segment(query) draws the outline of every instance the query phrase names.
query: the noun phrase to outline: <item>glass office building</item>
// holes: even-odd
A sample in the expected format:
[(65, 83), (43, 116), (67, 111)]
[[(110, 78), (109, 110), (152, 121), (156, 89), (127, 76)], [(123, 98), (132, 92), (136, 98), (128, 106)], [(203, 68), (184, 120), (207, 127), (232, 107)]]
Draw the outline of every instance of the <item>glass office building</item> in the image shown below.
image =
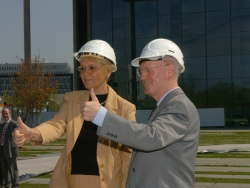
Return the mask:
[[(74, 14), (74, 50), (78, 51), (83, 44), (91, 39), (102, 39), (108, 42), (114, 49), (116, 53), (118, 70), (111, 78), (110, 84), (120, 95), (136, 104), (137, 109), (151, 109), (155, 102), (143, 94), (143, 87), (136, 75), (136, 70), (130, 64), (132, 59), (139, 56), (143, 47), (150, 41), (157, 38), (164, 38), (169, 39), (176, 43), (182, 50), (186, 69), (179, 79), (179, 85), (198, 108), (224, 108), (227, 115), (233, 113), (242, 114), (250, 118), (250, 0), (133, 0), (75, 0), (73, 4)], [(76, 88), (80, 89), (83, 87), (79, 78), (79, 74), (75, 74), (78, 80)], [(75, 68), (79, 63), (75, 62)]]

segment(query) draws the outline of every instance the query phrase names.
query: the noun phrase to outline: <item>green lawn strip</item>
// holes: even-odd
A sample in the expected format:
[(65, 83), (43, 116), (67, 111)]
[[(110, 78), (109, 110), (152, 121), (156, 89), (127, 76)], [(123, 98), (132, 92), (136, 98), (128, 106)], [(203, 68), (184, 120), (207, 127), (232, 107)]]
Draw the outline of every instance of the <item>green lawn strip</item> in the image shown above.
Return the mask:
[[(46, 146), (65, 146), (66, 143), (66, 139), (59, 139), (55, 141), (47, 144), (44, 145)], [(29, 142), (28, 142), (24, 144), (24, 148), (26, 146), (31, 146), (33, 145)]]
[(196, 157), (199, 158), (249, 158), (250, 160), (250, 152), (228, 152), (226, 153), (198, 153)]
[(25, 150), (20, 149), (22, 150), (19, 150), (19, 152), (24, 152), (35, 151), (39, 152), (48, 151), (60, 151), (63, 149), (55, 149), (51, 148), (45, 149), (40, 149), (36, 148), (38, 149), (34, 148), (30, 149), (29, 148)]
[(196, 177), (195, 180), (195, 182), (205, 182), (220, 183), (239, 183), (246, 184), (250, 184), (250, 179), (242, 179), (226, 178), (212, 178), (200, 177)]
[(47, 144), (44, 145), (59, 145), (57, 144), (65, 145), (66, 143), (66, 139), (59, 139), (53, 142), (51, 142)]
[(230, 171), (226, 172), (210, 171), (195, 171), (195, 174), (206, 174), (221, 175), (250, 175), (250, 172), (234, 172)]
[(61, 149), (20, 149), (19, 152), (19, 157), (36, 157), (37, 154), (48, 154), (57, 153), (61, 152)]
[(50, 154), (53, 152), (44, 152), (46, 151), (38, 152), (34, 152), (27, 151), (23, 152), (19, 152), (19, 157), (28, 157), (26, 156), (32, 157), (36, 157), (37, 154)]
[(52, 175), (53, 174), (43, 174), (43, 175), (35, 177), (36, 178), (49, 178), (50, 179)]
[(26, 183), (25, 184), (21, 184), (17, 185), (20, 187), (18, 188), (49, 188), (49, 185), (45, 184), (30, 184)]
[[(201, 164), (197, 164), (194, 166), (200, 166), (204, 167), (202, 166), (207, 167), (236, 167), (245, 168), (249, 168), (249, 166), (245, 166), (233, 165), (229, 165), (225, 164), (221, 165), (222, 164), (215, 165), (217, 164), (213, 165)], [(247, 163), (246, 165), (248, 165)]]
[(250, 131), (248, 132), (202, 132), (200, 133), (199, 146), (213, 145), (230, 144), (249, 144), (250, 142), (249, 140), (250, 136)]

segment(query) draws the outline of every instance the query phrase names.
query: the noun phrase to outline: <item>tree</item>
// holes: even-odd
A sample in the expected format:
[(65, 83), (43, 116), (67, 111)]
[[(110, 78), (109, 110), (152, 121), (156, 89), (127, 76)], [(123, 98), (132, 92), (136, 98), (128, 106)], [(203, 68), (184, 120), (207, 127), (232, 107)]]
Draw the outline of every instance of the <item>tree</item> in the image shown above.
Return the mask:
[(19, 69), (11, 79), (10, 84), (10, 89), (13, 92), (5, 92), (3, 97), (5, 101), (13, 105), (14, 112), (18, 115), (22, 117), (24, 122), (25, 122), (32, 127), (34, 126), (33, 122), (34, 114), (36, 118), (36, 124), (39, 124), (39, 116), (45, 108), (47, 102), (52, 94), (56, 93), (59, 87), (59, 81), (52, 81), (53, 75), (49, 73), (49, 70), (44, 70), (43, 68), (44, 59), (38, 55), (33, 59), (30, 58), (28, 62), (25, 62), (22, 58), (17, 57), (21, 63)]

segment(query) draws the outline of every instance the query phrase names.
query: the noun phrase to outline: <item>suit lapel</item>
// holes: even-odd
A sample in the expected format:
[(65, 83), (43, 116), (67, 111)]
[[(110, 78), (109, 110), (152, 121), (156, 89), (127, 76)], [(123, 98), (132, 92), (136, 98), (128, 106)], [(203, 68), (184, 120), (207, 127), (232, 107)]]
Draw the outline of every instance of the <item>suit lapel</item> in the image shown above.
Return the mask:
[(173, 98), (178, 95), (182, 93), (184, 93), (182, 89), (180, 88), (178, 88), (174, 90), (167, 94), (160, 104), (156, 109), (155, 111), (150, 118), (148, 122), (149, 123), (151, 123), (157, 115), (165, 105), (167, 103)]
[(114, 113), (117, 114), (118, 107), (117, 100), (117, 95), (115, 91), (109, 86), (108, 87), (108, 94), (107, 99), (105, 104), (105, 108)]
[(5, 124), (3, 122), (0, 127), (0, 133), (2, 133), (3, 129)]

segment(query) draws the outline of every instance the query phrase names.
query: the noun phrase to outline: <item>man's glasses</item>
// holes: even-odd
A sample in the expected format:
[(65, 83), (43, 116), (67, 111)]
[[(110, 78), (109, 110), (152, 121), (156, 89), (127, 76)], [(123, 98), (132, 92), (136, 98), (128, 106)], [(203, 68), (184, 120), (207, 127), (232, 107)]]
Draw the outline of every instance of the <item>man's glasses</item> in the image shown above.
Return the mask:
[(80, 66), (77, 68), (79, 72), (83, 72), (88, 71), (93, 72), (97, 70), (103, 66), (94, 66), (90, 65), (92, 66)]
[(141, 76), (144, 72), (147, 76), (149, 74), (154, 70), (152, 69), (165, 66), (168, 66), (170, 64), (167, 64), (163, 65), (154, 67), (150, 67), (144, 68), (143, 69), (139, 68), (137, 70), (137, 74), (140, 78)]

